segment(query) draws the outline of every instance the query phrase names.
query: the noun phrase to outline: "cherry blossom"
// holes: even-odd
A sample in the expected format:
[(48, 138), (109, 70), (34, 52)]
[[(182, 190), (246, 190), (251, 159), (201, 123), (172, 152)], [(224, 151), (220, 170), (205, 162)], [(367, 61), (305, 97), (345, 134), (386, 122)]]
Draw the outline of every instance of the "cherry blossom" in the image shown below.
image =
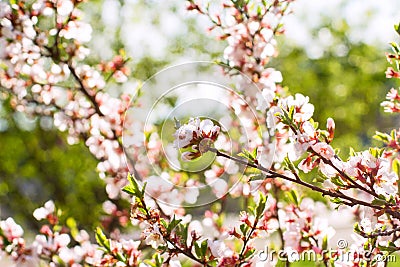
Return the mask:
[(210, 147), (218, 137), (220, 130), (220, 126), (216, 125), (209, 119), (201, 120), (198, 118), (191, 118), (188, 123), (181, 126), (177, 129), (174, 135), (175, 138), (174, 145), (177, 148), (186, 148), (190, 146), (193, 150), (182, 153), (182, 160), (188, 161), (200, 157), (204, 153), (208, 151)]
[(51, 201), (47, 201), (44, 205), (44, 207), (41, 207), (37, 209), (33, 212), (33, 217), (34, 215), (35, 219), (39, 221), (46, 218), (50, 215), (55, 211), (55, 207), (54, 202), (50, 200)]

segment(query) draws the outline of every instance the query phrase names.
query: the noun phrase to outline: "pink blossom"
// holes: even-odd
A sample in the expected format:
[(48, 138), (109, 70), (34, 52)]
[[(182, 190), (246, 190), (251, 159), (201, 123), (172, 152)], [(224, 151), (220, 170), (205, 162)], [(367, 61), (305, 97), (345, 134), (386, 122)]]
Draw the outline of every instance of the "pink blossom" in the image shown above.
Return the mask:
[(146, 228), (142, 231), (143, 237), (144, 235), (144, 240), (146, 244), (151, 246), (156, 249), (157, 248), (161, 245), (165, 243), (165, 242), (162, 235), (160, 231), (160, 227), (157, 223), (155, 224), (150, 224), (146, 222), (145, 227)]
[(233, 251), (227, 247), (223, 241), (219, 240), (211, 241), (213, 240), (207, 240), (207, 243), (212, 255), (215, 257), (229, 257), (233, 255)]
[(80, 21), (70, 21), (65, 29), (61, 30), (60, 35), (61, 36), (65, 37), (67, 39), (74, 39), (81, 43), (83, 43), (87, 42), (91, 40), (92, 28), (90, 25), (84, 22)]
[(207, 119), (202, 121), (198, 118), (191, 118), (188, 123), (181, 126), (176, 131), (174, 135), (175, 140), (173, 145), (177, 148), (186, 148), (192, 145), (192, 151), (189, 152), (187, 151), (182, 154), (182, 160), (188, 161), (200, 157), (202, 153), (207, 152), (209, 148), (215, 141), (219, 135), (220, 127), (214, 124), (211, 120)]
[(323, 157), (329, 160), (333, 158), (335, 155), (335, 153), (332, 147), (329, 145), (323, 142), (319, 142), (313, 145), (312, 144), (312, 149), (318, 154)]
[(7, 239), (11, 242), (15, 239), (21, 238), (24, 232), (21, 226), (15, 223), (15, 222), (13, 218), (7, 218), (6, 220), (2, 221), (0, 221), (0, 228)]
[(39, 221), (43, 219), (46, 219), (48, 215), (53, 214), (55, 210), (55, 206), (53, 201), (51, 199), (44, 204), (44, 207), (41, 207), (37, 209), (33, 212), (33, 217), (34, 215), (35, 219)]
[(57, 13), (62, 16), (66, 16), (71, 13), (74, 7), (72, 1), (68, 0), (58, 0), (57, 3)]
[(293, 117), (294, 121), (298, 122), (302, 122), (307, 121), (311, 118), (314, 112), (314, 107), (313, 105), (309, 103), (309, 97), (307, 97), (301, 94), (295, 94), (295, 97), (291, 96), (291, 95), (287, 97), (287, 98), (283, 100), (282, 105), (288, 110), (292, 107), (294, 107), (294, 112), (295, 110)]

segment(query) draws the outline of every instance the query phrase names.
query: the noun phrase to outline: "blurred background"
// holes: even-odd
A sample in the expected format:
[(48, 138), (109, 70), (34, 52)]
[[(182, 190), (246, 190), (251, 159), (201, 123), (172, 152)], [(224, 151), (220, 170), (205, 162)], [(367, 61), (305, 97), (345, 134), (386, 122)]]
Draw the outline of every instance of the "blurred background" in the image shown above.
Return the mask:
[[(284, 80), (283, 85), (288, 86), (290, 92), (308, 95), (315, 106), (315, 120), (325, 125), (327, 117), (334, 117), (336, 124), (336, 140), (333, 145), (342, 149), (340, 156), (347, 158), (349, 146), (359, 151), (377, 143), (373, 143), (372, 136), (376, 130), (387, 132), (400, 125), (399, 117), (384, 114), (380, 104), (391, 87), (398, 86), (391, 80), (386, 79), (384, 73), (388, 65), (384, 53), (389, 50), (389, 41), (400, 41), (392, 26), (400, 21), (400, 2), (396, 0), (355, 0), (351, 1), (339, 0), (322, 1), (314, 0), (298, 0), (293, 5), (294, 13), (285, 19), (287, 34), (278, 38), (280, 55), (270, 63), (283, 73)], [(103, 184), (96, 171), (97, 162), (82, 143), (71, 146), (66, 143), (66, 135), (53, 129), (48, 119), (28, 118), (21, 113), (13, 112), (4, 100), (0, 108), (0, 215), (2, 219), (12, 216), (25, 227), (35, 230), (39, 227), (32, 215), (33, 210), (50, 199), (78, 222), (80, 227), (90, 230), (96, 225), (102, 213), (102, 203), (107, 199)], [(157, 0), (140, 1), (96, 0), (83, 3), (84, 20), (92, 22), (93, 38), (89, 45), (92, 53), (87, 62), (97, 62), (111, 59), (116, 51), (123, 49), (131, 59), (128, 63), (132, 70), (130, 79), (122, 89), (134, 91), (139, 80), (143, 81), (166, 66), (192, 60), (215, 60), (221, 58), (225, 43), (215, 41), (213, 34), (208, 32), (208, 20), (197, 14), (186, 12), (184, 0), (167, 1)], [(111, 93), (120, 90), (111, 85), (108, 89)]]

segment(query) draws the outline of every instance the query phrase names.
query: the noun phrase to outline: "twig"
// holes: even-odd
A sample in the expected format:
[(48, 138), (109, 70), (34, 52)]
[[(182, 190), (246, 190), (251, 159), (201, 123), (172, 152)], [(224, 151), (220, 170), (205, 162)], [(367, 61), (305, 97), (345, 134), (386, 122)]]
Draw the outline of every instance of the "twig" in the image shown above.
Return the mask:
[(227, 158), (244, 165), (250, 167), (255, 168), (262, 171), (268, 173), (267, 178), (276, 178), (278, 177), (298, 184), (318, 192), (322, 193), (323, 197), (325, 195), (337, 198), (348, 200), (349, 202), (342, 201), (344, 205), (351, 206), (360, 205), (369, 207), (375, 209), (382, 210), (396, 218), (400, 219), (400, 213), (391, 209), (388, 207), (384, 207), (372, 204), (346, 195), (339, 191), (326, 190), (314, 185), (298, 179), (289, 177), (285, 175), (277, 173), (271, 170), (269, 170), (262, 166), (246, 161), (242, 159), (231, 156), (220, 151), (214, 148), (210, 148), (209, 151), (216, 153), (217, 156), (221, 156)]

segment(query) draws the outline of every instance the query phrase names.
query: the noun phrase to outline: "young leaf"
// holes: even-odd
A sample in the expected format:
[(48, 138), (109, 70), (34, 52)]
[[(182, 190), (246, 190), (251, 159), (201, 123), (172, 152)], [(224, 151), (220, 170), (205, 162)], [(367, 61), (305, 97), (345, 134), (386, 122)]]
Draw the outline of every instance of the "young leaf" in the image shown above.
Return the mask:
[(205, 240), (203, 240), (201, 244), (201, 251), (203, 256), (206, 256), (208, 247), (208, 244), (207, 239)]
[(263, 214), (266, 204), (267, 197), (261, 193), (259, 194), (260, 198), (256, 209), (256, 214), (255, 214), (257, 219), (261, 218), (261, 217)]
[(289, 159), (288, 154), (284, 159), (284, 161), (286, 168), (292, 172), (297, 173), (296, 167), (295, 166), (291, 160)]
[(242, 152), (237, 155), (240, 157), (242, 157), (250, 161), (250, 162), (254, 162), (256, 158), (256, 154), (257, 152), (254, 153), (254, 152), (255, 151), (251, 152), (245, 149), (244, 148)]
[(398, 175), (396, 176), (400, 177), (400, 160), (397, 158), (393, 160), (392, 165), (393, 167), (393, 171)]
[(108, 251), (110, 251), (110, 245), (109, 241), (105, 235), (102, 231), (100, 227), (97, 227), (95, 233), (95, 238), (97, 242), (100, 246), (104, 248)]
[(389, 140), (390, 136), (388, 134), (376, 131), (376, 134), (372, 137), (376, 140), (381, 141), (387, 143)]
[(400, 22), (399, 24), (395, 24), (394, 27), (395, 31), (400, 35)]
[(322, 248), (323, 250), (327, 250), (328, 246), (328, 237), (326, 234), (323, 238), (322, 243)]
[(181, 219), (177, 220), (175, 217), (175, 215), (174, 215), (172, 220), (169, 224), (167, 228), (168, 233), (169, 233), (183, 220)]
[(297, 206), (299, 206), (300, 202), (300, 199), (297, 192), (294, 190), (292, 190), (288, 192), (287, 191), (286, 196), (289, 202), (295, 204)]
[(201, 248), (198, 242), (194, 242), (195, 252), (199, 259), (200, 257), (200, 259), (203, 258), (203, 256)]
[(175, 116), (174, 118), (175, 126), (174, 126), (176, 130), (180, 128), (181, 127), (181, 123), (178, 119), (177, 120)]
[(239, 226), (239, 230), (240, 229), (242, 234), (244, 235), (242, 236), (246, 236), (247, 232), (248, 232), (249, 228), (246, 224), (242, 224)]

